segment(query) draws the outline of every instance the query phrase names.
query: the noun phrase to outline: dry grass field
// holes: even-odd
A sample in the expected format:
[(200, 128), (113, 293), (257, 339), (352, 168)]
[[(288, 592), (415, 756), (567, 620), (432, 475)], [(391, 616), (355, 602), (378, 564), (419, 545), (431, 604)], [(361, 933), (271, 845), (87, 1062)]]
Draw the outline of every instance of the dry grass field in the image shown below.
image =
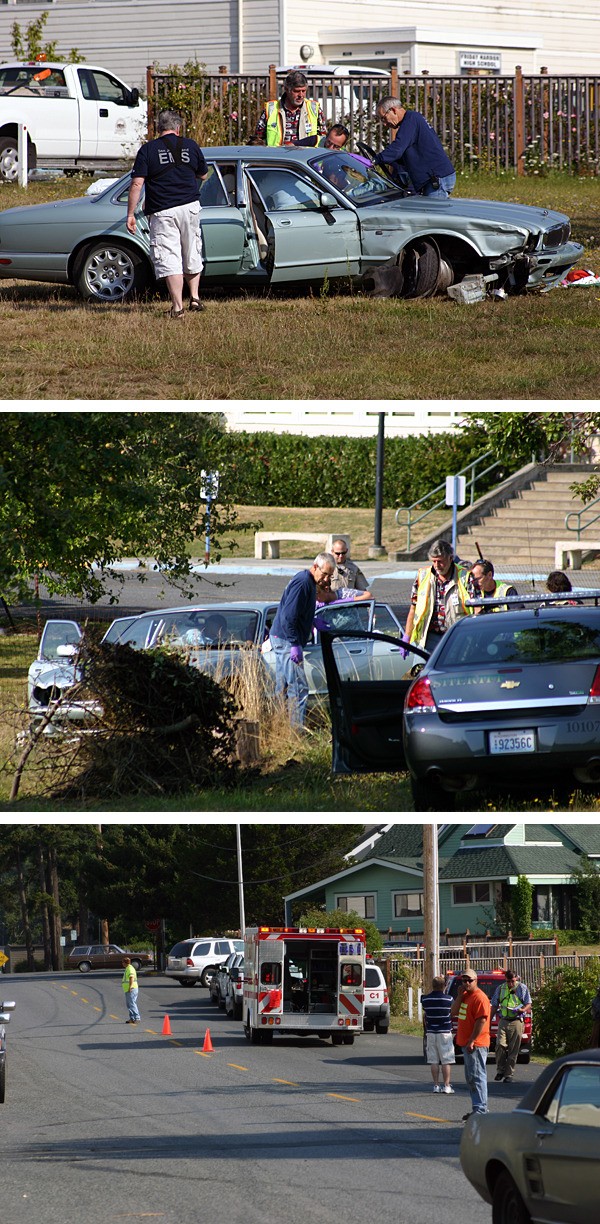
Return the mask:
[[(599, 287), (559, 289), (546, 294), (462, 306), (443, 298), (411, 302), (368, 299), (355, 292), (255, 297), (206, 294), (207, 311), (174, 324), (161, 295), (123, 307), (88, 306), (69, 288), (0, 280), (0, 319), (5, 357), (4, 400), (85, 400), (372, 399), (594, 399), (600, 394)], [(461, 178), (456, 194), (519, 201), (558, 208), (572, 217), (574, 237), (586, 244), (583, 265), (600, 272), (600, 218), (597, 179), (550, 178)], [(53, 183), (32, 183), (25, 191), (12, 184), (0, 185), (0, 212), (8, 207), (83, 194), (90, 180), (61, 179)]]

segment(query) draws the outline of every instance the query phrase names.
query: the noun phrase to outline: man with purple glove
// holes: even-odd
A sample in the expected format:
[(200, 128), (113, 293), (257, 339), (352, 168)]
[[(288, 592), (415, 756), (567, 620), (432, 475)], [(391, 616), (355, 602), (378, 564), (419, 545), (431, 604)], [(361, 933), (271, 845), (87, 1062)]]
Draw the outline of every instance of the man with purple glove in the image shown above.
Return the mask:
[(315, 615), (317, 584), (327, 577), (331, 578), (335, 570), (335, 561), (329, 553), (319, 553), (310, 569), (299, 571), (290, 581), (284, 591), (269, 635), (275, 658), (276, 692), (286, 694), (290, 722), (293, 726), (303, 727), (308, 694), (308, 683), (303, 662), (303, 647), (309, 638)]

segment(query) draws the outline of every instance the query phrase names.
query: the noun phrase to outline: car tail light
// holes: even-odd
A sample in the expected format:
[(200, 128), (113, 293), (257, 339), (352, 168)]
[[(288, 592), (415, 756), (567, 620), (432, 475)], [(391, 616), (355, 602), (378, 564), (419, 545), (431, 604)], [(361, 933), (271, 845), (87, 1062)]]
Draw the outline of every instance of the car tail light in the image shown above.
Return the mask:
[(194, 962), (192, 958), (189, 956), (186, 960), (186, 965), (190, 967), (194, 967)]
[(415, 712), (431, 712), (436, 710), (436, 707), (428, 677), (419, 677), (412, 686), (409, 691), (406, 700), (406, 709)]
[(590, 703), (600, 703), (600, 665), (596, 669), (596, 670), (590, 691), (589, 698)]

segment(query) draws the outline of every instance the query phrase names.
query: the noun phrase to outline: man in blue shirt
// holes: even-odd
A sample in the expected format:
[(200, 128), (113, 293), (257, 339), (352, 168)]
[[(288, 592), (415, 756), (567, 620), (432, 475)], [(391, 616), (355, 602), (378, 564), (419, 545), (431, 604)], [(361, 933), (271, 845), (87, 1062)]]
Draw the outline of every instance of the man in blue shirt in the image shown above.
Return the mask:
[(506, 970), (505, 981), (496, 990), (491, 1000), (491, 1020), (499, 1012), (496, 1046), (496, 1081), (512, 1082), (524, 1031), (524, 1015), (532, 1009), (530, 992), (526, 984), (521, 982), (512, 970)]
[(389, 145), (376, 156), (375, 165), (385, 167), (397, 163), (408, 175), (415, 193), (437, 198), (447, 198), (457, 182), (455, 171), (436, 133), (420, 113), (405, 109), (398, 98), (387, 96), (380, 100), (376, 109), (376, 114), (386, 127), (396, 129), (396, 135)]
[(332, 576), (335, 570), (335, 561), (329, 553), (320, 553), (309, 570), (299, 571), (290, 581), (284, 591), (270, 631), (270, 643), (275, 654), (276, 693), (286, 695), (291, 725), (298, 727), (303, 726), (308, 695), (308, 683), (303, 662), (303, 649), (311, 632), (315, 613), (317, 585), (323, 578)]
[(196, 142), (180, 135), (182, 118), (176, 111), (166, 110), (159, 113), (157, 122), (158, 138), (146, 143), (139, 149), (133, 166), (126, 223), (128, 231), (134, 235), (136, 231), (135, 211), (145, 184), (144, 212), (149, 216), (150, 251), (156, 277), (165, 278), (171, 301), (171, 318), (183, 319), (183, 294), (184, 280), (188, 285), (190, 296), (190, 311), (205, 309), (199, 300), (199, 283), (203, 265), (200, 218), (199, 183), (208, 177), (208, 168), (202, 152)]
[[(421, 997), (424, 1030), (426, 1034), (426, 1057), (431, 1069), (434, 1093), (454, 1094), (454, 1090), (450, 1085), (451, 1067), (455, 1062), (455, 1055), (450, 1012), (453, 999), (444, 991), (445, 981), (444, 976), (435, 976), (432, 981), (433, 991)], [(439, 1082), (440, 1066), (442, 1071), (443, 1087)]]

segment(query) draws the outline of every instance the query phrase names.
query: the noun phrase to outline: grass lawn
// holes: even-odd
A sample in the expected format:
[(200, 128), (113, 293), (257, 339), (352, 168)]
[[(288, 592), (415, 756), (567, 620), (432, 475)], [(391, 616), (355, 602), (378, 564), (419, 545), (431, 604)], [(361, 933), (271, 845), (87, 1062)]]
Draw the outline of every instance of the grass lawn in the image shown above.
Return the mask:
[[(250, 297), (216, 294), (207, 298), (207, 311), (174, 327), (161, 296), (119, 307), (84, 305), (71, 288), (8, 281), (0, 282), (0, 321), (5, 339), (5, 398), (32, 400), (107, 399), (111, 400), (362, 399), (592, 399), (600, 393), (599, 290), (595, 288), (558, 289), (550, 293), (460, 307), (445, 297), (412, 302), (367, 299), (356, 292)], [(558, 175), (529, 179), (506, 176), (460, 176), (456, 194), (550, 206), (571, 216), (574, 237), (586, 245), (581, 265), (600, 271), (598, 181)], [(0, 185), (0, 209), (83, 194), (90, 180), (61, 179), (52, 184)]]

